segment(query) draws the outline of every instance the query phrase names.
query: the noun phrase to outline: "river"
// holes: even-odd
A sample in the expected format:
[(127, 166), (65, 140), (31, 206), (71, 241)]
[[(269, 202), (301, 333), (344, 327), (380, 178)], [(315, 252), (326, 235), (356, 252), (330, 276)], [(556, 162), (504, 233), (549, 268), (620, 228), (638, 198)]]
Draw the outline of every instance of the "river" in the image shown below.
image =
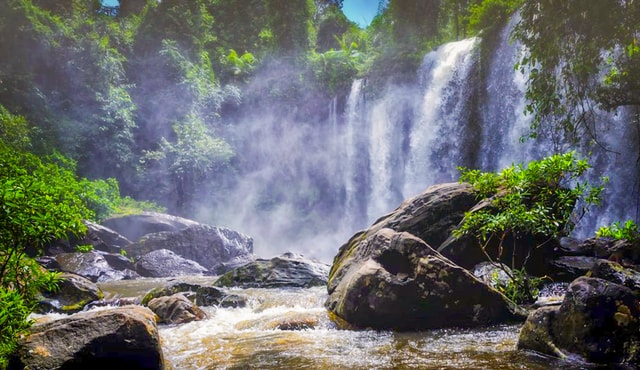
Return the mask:
[[(161, 325), (159, 330), (168, 367), (173, 370), (194, 369), (550, 369), (584, 369), (584, 366), (536, 355), (516, 349), (519, 325), (508, 325), (471, 329), (448, 329), (418, 332), (404, 332), (339, 329), (322, 306), (327, 294), (324, 286), (307, 289), (235, 289), (232, 293), (247, 296), (248, 306), (241, 308), (202, 307), (209, 316), (206, 320), (180, 325)], [(151, 287), (166, 284), (167, 279), (141, 279), (100, 284), (107, 298), (112, 298), (141, 295)], [(210, 277), (192, 278), (191, 282), (206, 283), (212, 281)]]

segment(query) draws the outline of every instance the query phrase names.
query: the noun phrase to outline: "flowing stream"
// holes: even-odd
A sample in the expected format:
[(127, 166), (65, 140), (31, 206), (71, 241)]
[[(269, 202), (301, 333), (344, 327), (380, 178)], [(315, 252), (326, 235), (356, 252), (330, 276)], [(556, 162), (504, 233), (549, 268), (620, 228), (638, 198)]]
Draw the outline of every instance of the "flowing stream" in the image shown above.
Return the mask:
[[(404, 332), (340, 329), (332, 322), (323, 306), (326, 295), (326, 287), (306, 289), (234, 289), (233, 293), (248, 297), (248, 306), (241, 308), (202, 307), (208, 315), (208, 319), (181, 325), (159, 325), (165, 358), (170, 368), (176, 370), (205, 369), (550, 369), (580, 369), (585, 367), (516, 350), (519, 325), (509, 325), (471, 329), (452, 329), (417, 332)], [(168, 279), (139, 279), (141, 280), (112, 282), (100, 284), (107, 298), (138, 296), (153, 287), (166, 284)], [(181, 280), (203, 283), (212, 282), (212, 277), (179, 278)]]

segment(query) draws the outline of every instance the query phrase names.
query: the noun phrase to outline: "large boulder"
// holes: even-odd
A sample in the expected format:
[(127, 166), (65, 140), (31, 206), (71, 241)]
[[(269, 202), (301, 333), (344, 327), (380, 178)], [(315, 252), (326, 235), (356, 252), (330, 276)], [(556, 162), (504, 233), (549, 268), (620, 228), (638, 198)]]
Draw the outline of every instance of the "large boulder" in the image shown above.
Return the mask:
[(416, 330), (450, 327), (468, 327), (493, 324), (515, 319), (514, 305), (500, 293), (483, 283), (466, 270), (456, 265), (438, 253), (422, 240), (406, 232), (397, 232), (384, 227), (372, 234), (366, 233), (357, 234), (341, 249), (332, 266), (328, 286), (328, 296), (325, 306), (338, 317), (355, 326), (379, 329)]
[(61, 253), (71, 253), (76, 252), (76, 246), (85, 245), (90, 245), (96, 250), (112, 253), (120, 253), (123, 247), (132, 244), (130, 240), (115, 231), (103, 226), (87, 220), (83, 221), (87, 229), (86, 233), (80, 236), (70, 235), (65, 239), (57, 240), (47, 244), (45, 247), (46, 254), (51, 255), (55, 255)]
[(600, 259), (595, 262), (589, 274), (590, 277), (599, 278), (627, 287), (633, 291), (636, 295), (640, 297), (640, 272), (632, 269), (626, 268), (616, 262), (607, 260)]
[(132, 241), (137, 241), (143, 236), (147, 234), (167, 231), (172, 232), (179, 231), (191, 226), (200, 225), (195, 221), (175, 216), (153, 212), (144, 212), (139, 214), (125, 215), (121, 215), (110, 218), (103, 221), (102, 225), (115, 231)]
[(36, 312), (41, 313), (55, 312), (68, 314), (80, 311), (88, 304), (103, 298), (103, 294), (96, 284), (81, 276), (69, 273), (61, 273), (61, 280), (58, 285), (58, 290), (54, 292), (42, 292), (42, 296), (39, 300)]
[(437, 248), (450, 237), (452, 231), (456, 228), (467, 212), (478, 203), (475, 190), (472, 186), (466, 183), (447, 183), (430, 186), (419, 195), (405, 201), (395, 210), (389, 214), (378, 219), (367, 231), (369, 236), (384, 228), (388, 228), (398, 232), (407, 232), (421, 239), (426, 243)]
[(169, 231), (147, 234), (138, 241), (127, 248), (128, 255), (139, 256), (155, 250), (164, 249), (171, 250), (182, 257), (196, 262), (210, 271), (215, 272), (221, 266), (229, 261), (245, 258), (247, 263), (254, 259), (253, 253), (253, 241), (251, 237), (227, 228), (204, 225), (192, 225), (178, 231)]
[(144, 277), (170, 277), (186, 275), (204, 275), (209, 273), (208, 270), (196, 262), (182, 257), (167, 249), (160, 249), (148, 253), (137, 259), (134, 266), (137, 273)]
[(559, 357), (573, 357), (578, 356), (591, 363), (637, 365), (640, 361), (640, 302), (634, 292), (628, 288), (599, 278), (580, 277), (571, 283), (560, 307), (544, 307), (530, 314), (520, 333), (517, 348), (532, 350)]
[(203, 320), (208, 316), (196, 305), (179, 292), (177, 294), (155, 298), (148, 302), (148, 306), (159, 318), (159, 323), (170, 324), (181, 324), (190, 322)]
[(269, 260), (260, 259), (240, 267), (234, 269), (221, 276), (215, 283), (216, 286), (251, 288), (249, 287), (269, 288), (292, 287), (301, 287), (324, 286), (327, 282), (329, 270), (329, 266), (323, 263), (307, 259), (302, 256), (291, 253), (286, 253), (281, 256), (273, 258)]
[(22, 339), (16, 352), (10, 360), (9, 369), (83, 369), (100, 368), (123, 369), (164, 369), (165, 365), (154, 313), (147, 308), (138, 306), (129, 306), (111, 309), (78, 313), (62, 319), (36, 324), (32, 327), (29, 335)]
[(114, 268), (108, 263), (103, 254), (94, 251), (85, 253), (61, 253), (54, 256), (57, 266), (59, 270), (83, 276), (94, 282), (102, 282), (116, 280), (130, 279), (132, 275), (126, 271), (120, 271)]

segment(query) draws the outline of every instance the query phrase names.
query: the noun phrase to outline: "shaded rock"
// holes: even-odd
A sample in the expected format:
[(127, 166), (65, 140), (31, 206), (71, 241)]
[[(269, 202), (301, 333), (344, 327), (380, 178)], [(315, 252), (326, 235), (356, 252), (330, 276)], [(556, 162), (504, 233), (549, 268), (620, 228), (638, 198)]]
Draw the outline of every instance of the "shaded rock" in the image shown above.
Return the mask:
[(145, 277), (168, 277), (186, 275), (201, 275), (208, 274), (208, 270), (196, 262), (182, 257), (171, 251), (166, 249), (160, 249), (148, 253), (139, 258), (134, 264), (136, 272)]
[(218, 288), (211, 286), (178, 282), (162, 288), (155, 288), (148, 292), (142, 299), (141, 304), (146, 304), (151, 300), (158, 297), (169, 296), (179, 293), (183, 293), (183, 295), (199, 306), (241, 307), (246, 307), (246, 298), (235, 294), (229, 294)]
[(69, 273), (60, 274), (62, 279), (58, 285), (59, 288), (57, 292), (43, 292), (42, 297), (39, 301), (38, 306), (35, 312), (40, 313), (56, 312), (61, 313), (72, 313), (80, 311), (88, 304), (92, 302), (103, 298), (103, 293), (93, 282), (81, 276)]
[(115, 231), (132, 241), (137, 241), (143, 236), (147, 234), (167, 231), (172, 232), (179, 231), (191, 226), (200, 225), (195, 221), (175, 216), (153, 212), (144, 212), (139, 214), (116, 216), (103, 221), (102, 225)]
[(58, 264), (61, 271), (68, 272), (83, 276), (94, 282), (102, 282), (114, 280), (122, 280), (126, 278), (125, 273), (112, 268), (102, 254), (97, 252), (88, 252), (86, 253), (61, 253), (56, 255), (55, 259)]
[[(556, 249), (559, 244), (557, 240), (529, 234), (518, 235), (508, 234), (501, 244), (497, 239), (488, 241), (486, 245), (480, 245), (476, 237), (471, 235), (464, 235), (457, 238), (452, 235), (435, 249), (444, 256), (460, 266), (470, 270), (474, 269), (477, 264), (487, 261), (487, 254), (494, 261), (510, 266), (525, 266), (530, 274), (537, 276), (549, 275), (547, 265), (552, 259), (557, 257)], [(492, 199), (483, 199), (471, 208), (468, 212), (493, 211)], [(456, 227), (460, 226), (462, 221)]]
[(640, 272), (631, 269), (625, 268), (618, 263), (607, 260), (600, 259), (595, 262), (589, 274), (590, 277), (603, 279), (626, 287), (630, 289), (638, 296), (640, 296)]
[(132, 241), (115, 231), (104, 226), (85, 220), (84, 223), (88, 228), (86, 235), (76, 243), (76, 245), (87, 244), (93, 245), (94, 249), (110, 253), (119, 253), (121, 249), (132, 243)]
[(607, 364), (619, 364), (634, 365), (640, 361), (640, 302), (633, 291), (623, 286), (598, 278), (580, 277), (570, 284), (562, 304), (558, 307), (543, 307), (529, 316), (520, 334), (518, 348), (529, 349), (560, 357), (578, 356), (589, 362)]
[(556, 259), (552, 260), (550, 264), (551, 268), (548, 275), (549, 275), (555, 280), (568, 282), (572, 281), (581, 276), (583, 276), (592, 269), (598, 258), (585, 256), (563, 256)]
[(303, 256), (290, 253), (286, 253), (281, 256), (266, 260), (260, 259), (232, 270), (221, 276), (214, 284), (217, 286), (250, 288), (249, 287), (269, 288), (292, 287), (303, 287), (322, 286), (326, 284), (329, 270), (329, 266), (323, 263), (304, 258)]
[(111, 229), (84, 219), (83, 222), (87, 228), (87, 232), (82, 236), (69, 235), (65, 240), (57, 240), (47, 244), (44, 249), (47, 255), (55, 255), (61, 253), (72, 253), (77, 252), (76, 247), (80, 245), (91, 245), (96, 250), (112, 253), (119, 253), (122, 248), (132, 243), (130, 240)]
[(128, 258), (124, 256), (119, 253), (109, 253), (101, 252), (102, 255), (110, 266), (115, 269), (120, 271), (129, 270), (135, 270), (134, 265), (132, 261)]
[(139, 256), (155, 250), (164, 249), (170, 250), (184, 258), (197, 262), (210, 271), (215, 271), (225, 263), (242, 259), (249, 261), (254, 259), (253, 253), (253, 241), (251, 237), (229, 229), (205, 225), (193, 225), (176, 232), (162, 232), (145, 235), (137, 242), (127, 248), (128, 255)]
[(159, 317), (159, 323), (174, 324), (181, 324), (205, 319), (207, 316), (200, 308), (180, 293), (177, 294), (155, 298), (149, 301), (147, 306)]
[(466, 270), (454, 264), (431, 248), (423, 241), (408, 233), (399, 233), (389, 229), (382, 229), (371, 235), (356, 234), (336, 258), (332, 267), (328, 285), (328, 296), (325, 306), (340, 318), (353, 325), (378, 329), (416, 330), (448, 327), (468, 327), (493, 324), (514, 319), (513, 306), (503, 295), (479, 280)]
[(58, 271), (61, 270), (60, 265), (54, 256), (39, 256), (41, 257), (36, 257), (35, 260), (43, 267), (48, 270), (54, 271)]
[(31, 329), (31, 333), (22, 340), (17, 351), (10, 360), (9, 369), (59, 369), (119, 368), (124, 369), (164, 369), (165, 365), (154, 313), (147, 308), (136, 306), (128, 306), (114, 309), (78, 313), (62, 319), (34, 325)]
[(583, 256), (593, 257), (603, 259), (610, 259), (625, 265), (629, 265), (640, 264), (640, 246), (626, 240), (616, 240), (612, 238), (604, 237), (600, 238), (596, 237), (583, 240), (568, 238), (561, 239), (561, 245), (560, 252), (566, 255)]
[(525, 323), (521, 329), (517, 345), (519, 349), (526, 349), (561, 358), (567, 358), (567, 354), (557, 347), (554, 341), (554, 337), (552, 333), (552, 326), (556, 319), (556, 315), (559, 309), (559, 305), (548, 306), (542, 307), (530, 313)]
[(507, 266), (503, 264), (494, 263), (486, 261), (478, 264), (474, 266), (473, 271), (473, 275), (486, 284), (494, 288), (498, 285), (507, 286), (511, 281), (509, 274), (511, 274), (511, 269)]

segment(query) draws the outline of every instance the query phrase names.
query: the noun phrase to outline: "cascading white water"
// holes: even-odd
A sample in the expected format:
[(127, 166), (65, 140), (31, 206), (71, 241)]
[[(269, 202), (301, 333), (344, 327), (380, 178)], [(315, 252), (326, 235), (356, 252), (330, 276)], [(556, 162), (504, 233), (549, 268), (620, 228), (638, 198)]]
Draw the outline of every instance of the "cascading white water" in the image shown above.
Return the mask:
[(362, 145), (358, 139), (358, 135), (362, 130), (364, 120), (361, 114), (363, 110), (364, 99), (362, 93), (363, 79), (356, 79), (353, 83), (347, 101), (345, 116), (346, 122), (342, 139), (342, 148), (346, 164), (342, 166), (344, 173), (343, 172), (345, 195), (345, 209), (343, 213), (343, 221), (346, 226), (355, 229), (364, 226), (361, 217), (361, 206), (359, 201), (360, 185), (363, 181), (360, 177), (359, 164), (362, 160), (359, 155), (359, 149)]
[[(272, 106), (258, 105), (247, 112), (233, 128), (243, 144), (238, 151), (244, 170), (223, 205), (213, 211), (207, 206), (202, 212), (215, 215), (212, 222), (242, 231), (255, 237), (255, 254), (266, 258), (289, 250), (330, 262), (339, 247), (352, 235), (432, 184), (458, 180), (457, 166), (475, 167), (485, 171), (497, 171), (514, 163), (523, 163), (574, 147), (573, 143), (542, 135), (534, 140), (520, 141), (529, 131), (531, 118), (524, 115), (526, 76), (514, 69), (522, 46), (509, 43), (509, 34), (517, 19), (513, 19), (495, 40), (486, 60), (480, 60), (479, 39), (473, 38), (443, 45), (426, 54), (414, 82), (401, 85), (367, 86), (367, 80), (355, 80), (345, 101), (333, 97), (323, 108), (325, 113), (308, 116), (294, 114), (299, 107), (287, 107), (274, 111)], [(584, 222), (583, 235), (592, 234), (596, 227), (618, 219), (635, 218), (637, 187), (635, 180), (637, 152), (637, 131), (629, 112), (620, 111), (617, 115), (600, 113), (599, 124), (612, 129), (600, 131), (599, 141), (609, 152), (596, 146), (582, 149), (583, 153), (593, 150), (593, 180), (605, 174), (612, 178), (603, 207)]]
[(473, 52), (478, 40), (476, 37), (446, 44), (427, 54), (419, 71), (423, 93), (418, 114), (409, 133), (409, 148), (403, 194), (405, 198), (417, 194), (427, 186), (439, 182), (453, 181), (457, 178), (456, 166), (461, 165), (464, 139), (469, 134), (465, 120), (464, 112), (468, 102), (466, 95), (472, 67), (476, 60)]

